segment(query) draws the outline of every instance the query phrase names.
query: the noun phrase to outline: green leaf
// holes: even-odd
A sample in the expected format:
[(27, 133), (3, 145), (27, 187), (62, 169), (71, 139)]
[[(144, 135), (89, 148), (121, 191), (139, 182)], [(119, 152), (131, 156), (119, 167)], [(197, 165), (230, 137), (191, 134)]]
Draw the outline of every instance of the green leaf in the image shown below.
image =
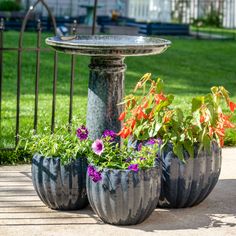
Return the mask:
[(190, 158), (194, 158), (194, 147), (191, 141), (189, 140), (188, 140), (183, 143), (184, 147), (187, 151), (190, 156)]
[(176, 115), (179, 123), (181, 123), (182, 122), (184, 117), (183, 112), (180, 108), (177, 108), (176, 111)]
[(211, 143), (211, 140), (209, 136), (205, 135), (203, 138), (203, 145), (204, 147), (208, 152), (210, 149), (211, 144), (210, 146)]
[(163, 79), (162, 81), (159, 77), (157, 80), (157, 84), (156, 89), (157, 93), (161, 93), (163, 90), (164, 86)]
[(200, 108), (204, 102), (204, 97), (202, 96), (197, 96), (199, 97), (194, 97), (192, 100), (192, 112), (194, 112)]
[(186, 161), (184, 160), (183, 149), (183, 145), (182, 144), (178, 142), (179, 143), (174, 144), (173, 149), (174, 154), (182, 161)]

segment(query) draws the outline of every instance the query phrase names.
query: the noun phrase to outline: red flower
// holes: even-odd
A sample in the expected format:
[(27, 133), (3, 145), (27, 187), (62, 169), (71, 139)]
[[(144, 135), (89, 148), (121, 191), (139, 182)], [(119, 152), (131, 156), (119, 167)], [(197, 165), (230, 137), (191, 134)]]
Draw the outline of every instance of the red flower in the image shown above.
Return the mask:
[(155, 97), (155, 101), (157, 105), (158, 104), (162, 101), (168, 100), (167, 99), (164, 95), (162, 91), (160, 94), (157, 94), (153, 97)]
[(165, 116), (163, 119), (164, 124), (165, 123), (167, 123), (172, 119), (170, 117)]
[(130, 128), (125, 126), (122, 128), (122, 129), (117, 135), (124, 139), (128, 137), (128, 136), (132, 134), (132, 132)]
[(148, 119), (151, 120), (154, 116), (154, 112), (152, 111), (151, 111), (148, 116)]
[(118, 119), (121, 121), (125, 119), (126, 113), (127, 112), (122, 112), (119, 117)]
[(200, 117), (200, 123), (203, 123), (205, 120), (205, 118), (202, 114)]
[(224, 138), (222, 137), (220, 137), (220, 147), (223, 147), (224, 145)]
[(219, 118), (220, 124), (218, 124), (226, 128), (235, 128), (235, 125), (229, 121), (230, 117), (231, 116), (227, 116), (222, 113), (219, 114)]
[(145, 114), (142, 107), (140, 106), (137, 107), (137, 108), (133, 110), (133, 116), (137, 116), (137, 119), (140, 120), (144, 118), (145, 119), (149, 118), (147, 117), (149, 116)]
[(138, 112), (138, 114), (137, 119), (140, 120), (144, 118), (145, 119), (147, 119), (149, 117), (143, 112), (144, 111), (140, 108)]
[(233, 113), (236, 108), (236, 104), (231, 101), (229, 101), (229, 106), (231, 111), (232, 111)]
[(223, 128), (216, 128), (214, 129), (216, 134), (221, 137), (224, 137), (225, 136), (225, 132)]
[(131, 128), (131, 129), (135, 129), (134, 128), (136, 124), (136, 120), (134, 119), (129, 119), (126, 123), (127, 125), (128, 123)]
[(209, 136), (212, 137), (214, 133), (214, 129), (211, 125), (209, 128)]

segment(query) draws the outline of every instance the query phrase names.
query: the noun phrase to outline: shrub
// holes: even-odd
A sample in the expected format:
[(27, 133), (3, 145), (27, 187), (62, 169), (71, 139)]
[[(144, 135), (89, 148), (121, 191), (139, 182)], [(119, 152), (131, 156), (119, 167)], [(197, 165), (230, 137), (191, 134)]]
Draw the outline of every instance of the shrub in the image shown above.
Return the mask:
[(8, 0), (4, 0), (0, 2), (0, 11), (20, 11), (22, 8), (20, 4), (14, 1)]

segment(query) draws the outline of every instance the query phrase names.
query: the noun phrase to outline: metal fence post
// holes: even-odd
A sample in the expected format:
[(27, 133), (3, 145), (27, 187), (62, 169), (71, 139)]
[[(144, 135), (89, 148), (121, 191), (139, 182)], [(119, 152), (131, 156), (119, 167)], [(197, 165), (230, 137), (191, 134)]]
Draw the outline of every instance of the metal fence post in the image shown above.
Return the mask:
[(4, 19), (2, 18), (0, 22), (0, 137), (1, 135), (1, 122), (2, 106), (2, 90), (3, 74), (3, 39), (4, 23)]
[(92, 35), (94, 35), (96, 30), (96, 22), (97, 12), (97, 8), (98, 0), (94, 0), (94, 10), (93, 14), (94, 12), (93, 16), (93, 20), (92, 31)]
[[(71, 72), (70, 89), (70, 95), (69, 112), (69, 132), (71, 132), (72, 121), (73, 109), (73, 103), (74, 87), (75, 71), (76, 56), (74, 55), (72, 55), (71, 58)], [(75, 35), (77, 30), (77, 21), (75, 20), (72, 27), (72, 34)]]
[(34, 129), (35, 133), (37, 132), (38, 116), (38, 99), (39, 87), (40, 69), (40, 58), (41, 40), (41, 22), (42, 21), (38, 20), (37, 27), (37, 43), (36, 60), (36, 70), (35, 87), (35, 101), (34, 118)]

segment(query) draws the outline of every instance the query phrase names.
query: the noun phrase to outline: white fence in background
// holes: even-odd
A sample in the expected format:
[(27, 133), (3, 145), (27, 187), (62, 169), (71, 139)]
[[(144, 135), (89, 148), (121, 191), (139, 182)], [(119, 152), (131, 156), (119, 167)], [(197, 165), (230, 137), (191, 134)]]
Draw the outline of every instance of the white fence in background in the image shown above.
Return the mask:
[(210, 14), (212, 8), (220, 14), (222, 18), (222, 21), (223, 27), (228, 28), (236, 28), (236, 0), (191, 0), (187, 1), (181, 0), (169, 0), (172, 2), (171, 6), (173, 20), (179, 18), (180, 22), (185, 23), (190, 23), (194, 19), (198, 19), (206, 17), (207, 14)]
[(228, 28), (236, 28), (236, 0), (225, 0), (224, 3), (224, 9), (223, 16), (224, 14), (223, 21), (223, 27)]
[[(112, 10), (118, 11), (121, 15), (136, 19), (138, 21), (150, 21), (167, 22), (176, 21), (184, 23), (190, 23), (192, 19), (198, 19), (203, 17), (210, 12), (211, 7), (212, 7), (222, 14), (222, 22), (224, 27), (229, 28), (236, 28), (236, 0), (97, 0), (103, 6), (98, 9), (98, 15), (107, 15), (111, 16)], [(79, 5), (89, 3), (93, 4), (95, 0), (45, 0), (55, 16), (69, 16), (76, 17), (87, 14), (84, 8), (79, 7)], [(21, 0), (23, 5), (26, 6), (36, 1), (37, 0)], [(36, 9), (46, 17), (46, 11), (41, 7)]]
[[(65, 16), (76, 17), (87, 14), (85, 9), (80, 7), (80, 5), (85, 4), (94, 4), (94, 0), (45, 0), (50, 8), (55, 17), (56, 16), (65, 17)], [(123, 15), (127, 12), (125, 12), (127, 0), (98, 0), (98, 4), (103, 6), (97, 9), (99, 10), (97, 11), (98, 15), (110, 15), (112, 14), (112, 10), (119, 10)], [(25, 7), (32, 4), (37, 0), (22, 0), (22, 3), (24, 7)], [(47, 15), (47, 13), (43, 6), (40, 5), (37, 9), (38, 12), (42, 13), (43, 17)]]
[(170, 22), (171, 20), (171, 1), (169, 0), (129, 0), (128, 3), (128, 7), (127, 5), (128, 10), (127, 13), (128, 17), (134, 18), (139, 21), (153, 21), (166, 22)]

